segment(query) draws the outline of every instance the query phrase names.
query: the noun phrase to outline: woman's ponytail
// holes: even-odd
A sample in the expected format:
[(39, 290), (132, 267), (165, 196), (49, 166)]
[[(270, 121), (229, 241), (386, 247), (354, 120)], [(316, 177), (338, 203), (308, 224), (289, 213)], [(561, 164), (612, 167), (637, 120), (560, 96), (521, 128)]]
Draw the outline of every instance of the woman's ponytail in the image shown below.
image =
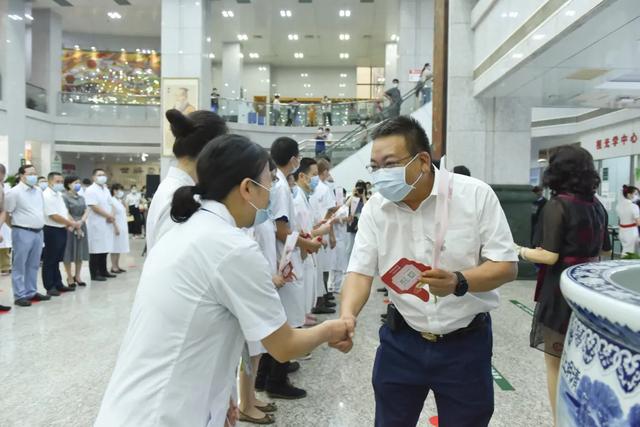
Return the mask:
[(197, 202), (194, 196), (200, 193), (198, 186), (184, 186), (175, 191), (173, 196), (170, 214), (173, 221), (180, 223), (184, 223), (201, 207), (201, 203)]

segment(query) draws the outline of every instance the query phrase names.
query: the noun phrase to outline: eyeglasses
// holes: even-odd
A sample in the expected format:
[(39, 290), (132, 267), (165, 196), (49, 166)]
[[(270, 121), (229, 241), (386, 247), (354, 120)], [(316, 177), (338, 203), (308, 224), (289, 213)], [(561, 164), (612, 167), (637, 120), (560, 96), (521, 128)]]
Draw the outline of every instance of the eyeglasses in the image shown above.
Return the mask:
[(371, 173), (375, 172), (381, 169), (385, 169), (399, 167), (406, 166), (403, 162), (408, 159), (412, 159), (416, 157), (416, 155), (410, 155), (406, 157), (405, 157), (393, 162), (387, 163), (381, 166), (379, 166), (376, 164), (372, 163), (366, 166), (367, 172)]
[(274, 185), (278, 182), (279, 182), (279, 178), (277, 177), (273, 177), (272, 182), (272, 184), (270, 188), (268, 188), (256, 181), (252, 179), (251, 180), (253, 183), (261, 187), (267, 191), (270, 192)]

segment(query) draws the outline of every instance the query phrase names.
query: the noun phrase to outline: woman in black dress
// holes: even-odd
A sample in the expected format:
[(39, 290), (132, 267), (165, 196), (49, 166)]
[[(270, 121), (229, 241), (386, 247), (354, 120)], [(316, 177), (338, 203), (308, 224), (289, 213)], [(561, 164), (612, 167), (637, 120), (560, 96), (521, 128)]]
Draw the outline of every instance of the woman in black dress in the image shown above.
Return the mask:
[(570, 319), (571, 311), (560, 290), (560, 277), (562, 272), (570, 266), (587, 262), (597, 261), (602, 253), (612, 250), (607, 232), (608, 217), (605, 209), (595, 196), (596, 189), (600, 183), (600, 178), (594, 167), (593, 159), (589, 152), (582, 148), (573, 146), (560, 147), (551, 157), (549, 165), (544, 173), (543, 184), (551, 189), (552, 197), (544, 206), (535, 249), (523, 247), (519, 249), (520, 256), (525, 260), (544, 265), (539, 272), (535, 295), (536, 305), (530, 337), (530, 346), (545, 352), (550, 403), (555, 417), (556, 387), (564, 341)]

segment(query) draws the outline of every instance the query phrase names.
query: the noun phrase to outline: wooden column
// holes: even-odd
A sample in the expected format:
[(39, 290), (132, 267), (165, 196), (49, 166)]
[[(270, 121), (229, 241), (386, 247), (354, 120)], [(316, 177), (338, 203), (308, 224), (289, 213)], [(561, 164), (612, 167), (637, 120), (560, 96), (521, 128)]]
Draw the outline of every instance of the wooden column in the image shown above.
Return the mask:
[(432, 121), (433, 125), (432, 132), (432, 150), (434, 159), (439, 160), (446, 152), (447, 101), (448, 54), (449, 1), (450, 0), (435, 0), (434, 5), (435, 9), (434, 20), (434, 42), (432, 95)]

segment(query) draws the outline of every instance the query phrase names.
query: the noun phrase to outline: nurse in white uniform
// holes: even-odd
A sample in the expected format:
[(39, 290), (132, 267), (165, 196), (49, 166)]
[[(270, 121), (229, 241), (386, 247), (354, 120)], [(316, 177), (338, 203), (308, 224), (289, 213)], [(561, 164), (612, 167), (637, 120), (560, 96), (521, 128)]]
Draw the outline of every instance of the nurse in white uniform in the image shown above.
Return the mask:
[(115, 218), (113, 214), (113, 207), (111, 199), (111, 194), (107, 186), (107, 177), (105, 171), (99, 168), (94, 170), (93, 177), (94, 183), (86, 189), (84, 197), (89, 210), (87, 225), (88, 244), (90, 256), (90, 273), (92, 281), (103, 281), (116, 276), (107, 272), (107, 254), (112, 250), (114, 234), (114, 226)]
[(129, 253), (130, 249), (127, 216), (127, 208), (124, 202), (124, 187), (120, 184), (113, 184), (111, 190), (112, 198), (111, 200), (114, 211), (115, 222), (114, 223), (114, 229), (113, 246), (111, 250), (111, 273), (116, 274), (127, 272), (120, 267), (120, 255)]
[(640, 226), (640, 208), (636, 203), (640, 197), (638, 188), (624, 185), (622, 192), (622, 197), (619, 201), (616, 210), (619, 220), (619, 237), (622, 247), (622, 253), (637, 253), (640, 240), (638, 226)]
[(171, 201), (176, 190), (183, 186), (195, 185), (196, 175), (196, 158), (205, 145), (214, 138), (227, 133), (228, 131), (225, 121), (215, 113), (208, 111), (201, 110), (193, 112), (186, 116), (176, 109), (166, 111), (166, 117), (171, 125), (171, 130), (176, 139), (172, 149), (177, 160), (177, 165), (170, 167), (166, 176), (162, 181), (155, 192), (147, 215), (146, 232), (147, 251), (150, 251), (159, 239), (170, 229), (175, 225), (170, 216)]
[(279, 360), (285, 361), (308, 352), (325, 342), (333, 343), (347, 336), (345, 321), (328, 321), (314, 328), (298, 330), (287, 325), (285, 315), (272, 281), (268, 264), (256, 243), (241, 230), (267, 219), (266, 210), (269, 203), (271, 180), (268, 165), (268, 153), (260, 146), (239, 135), (226, 135), (217, 138), (205, 147), (197, 161), (198, 186), (181, 187), (176, 193), (170, 216), (181, 224), (169, 231), (150, 253), (142, 273), (128, 328), (123, 341), (114, 371), (104, 396), (95, 425), (100, 427), (127, 426), (223, 426), (229, 417), (229, 397), (235, 381), (235, 371), (244, 342), (260, 340), (271, 354)]

